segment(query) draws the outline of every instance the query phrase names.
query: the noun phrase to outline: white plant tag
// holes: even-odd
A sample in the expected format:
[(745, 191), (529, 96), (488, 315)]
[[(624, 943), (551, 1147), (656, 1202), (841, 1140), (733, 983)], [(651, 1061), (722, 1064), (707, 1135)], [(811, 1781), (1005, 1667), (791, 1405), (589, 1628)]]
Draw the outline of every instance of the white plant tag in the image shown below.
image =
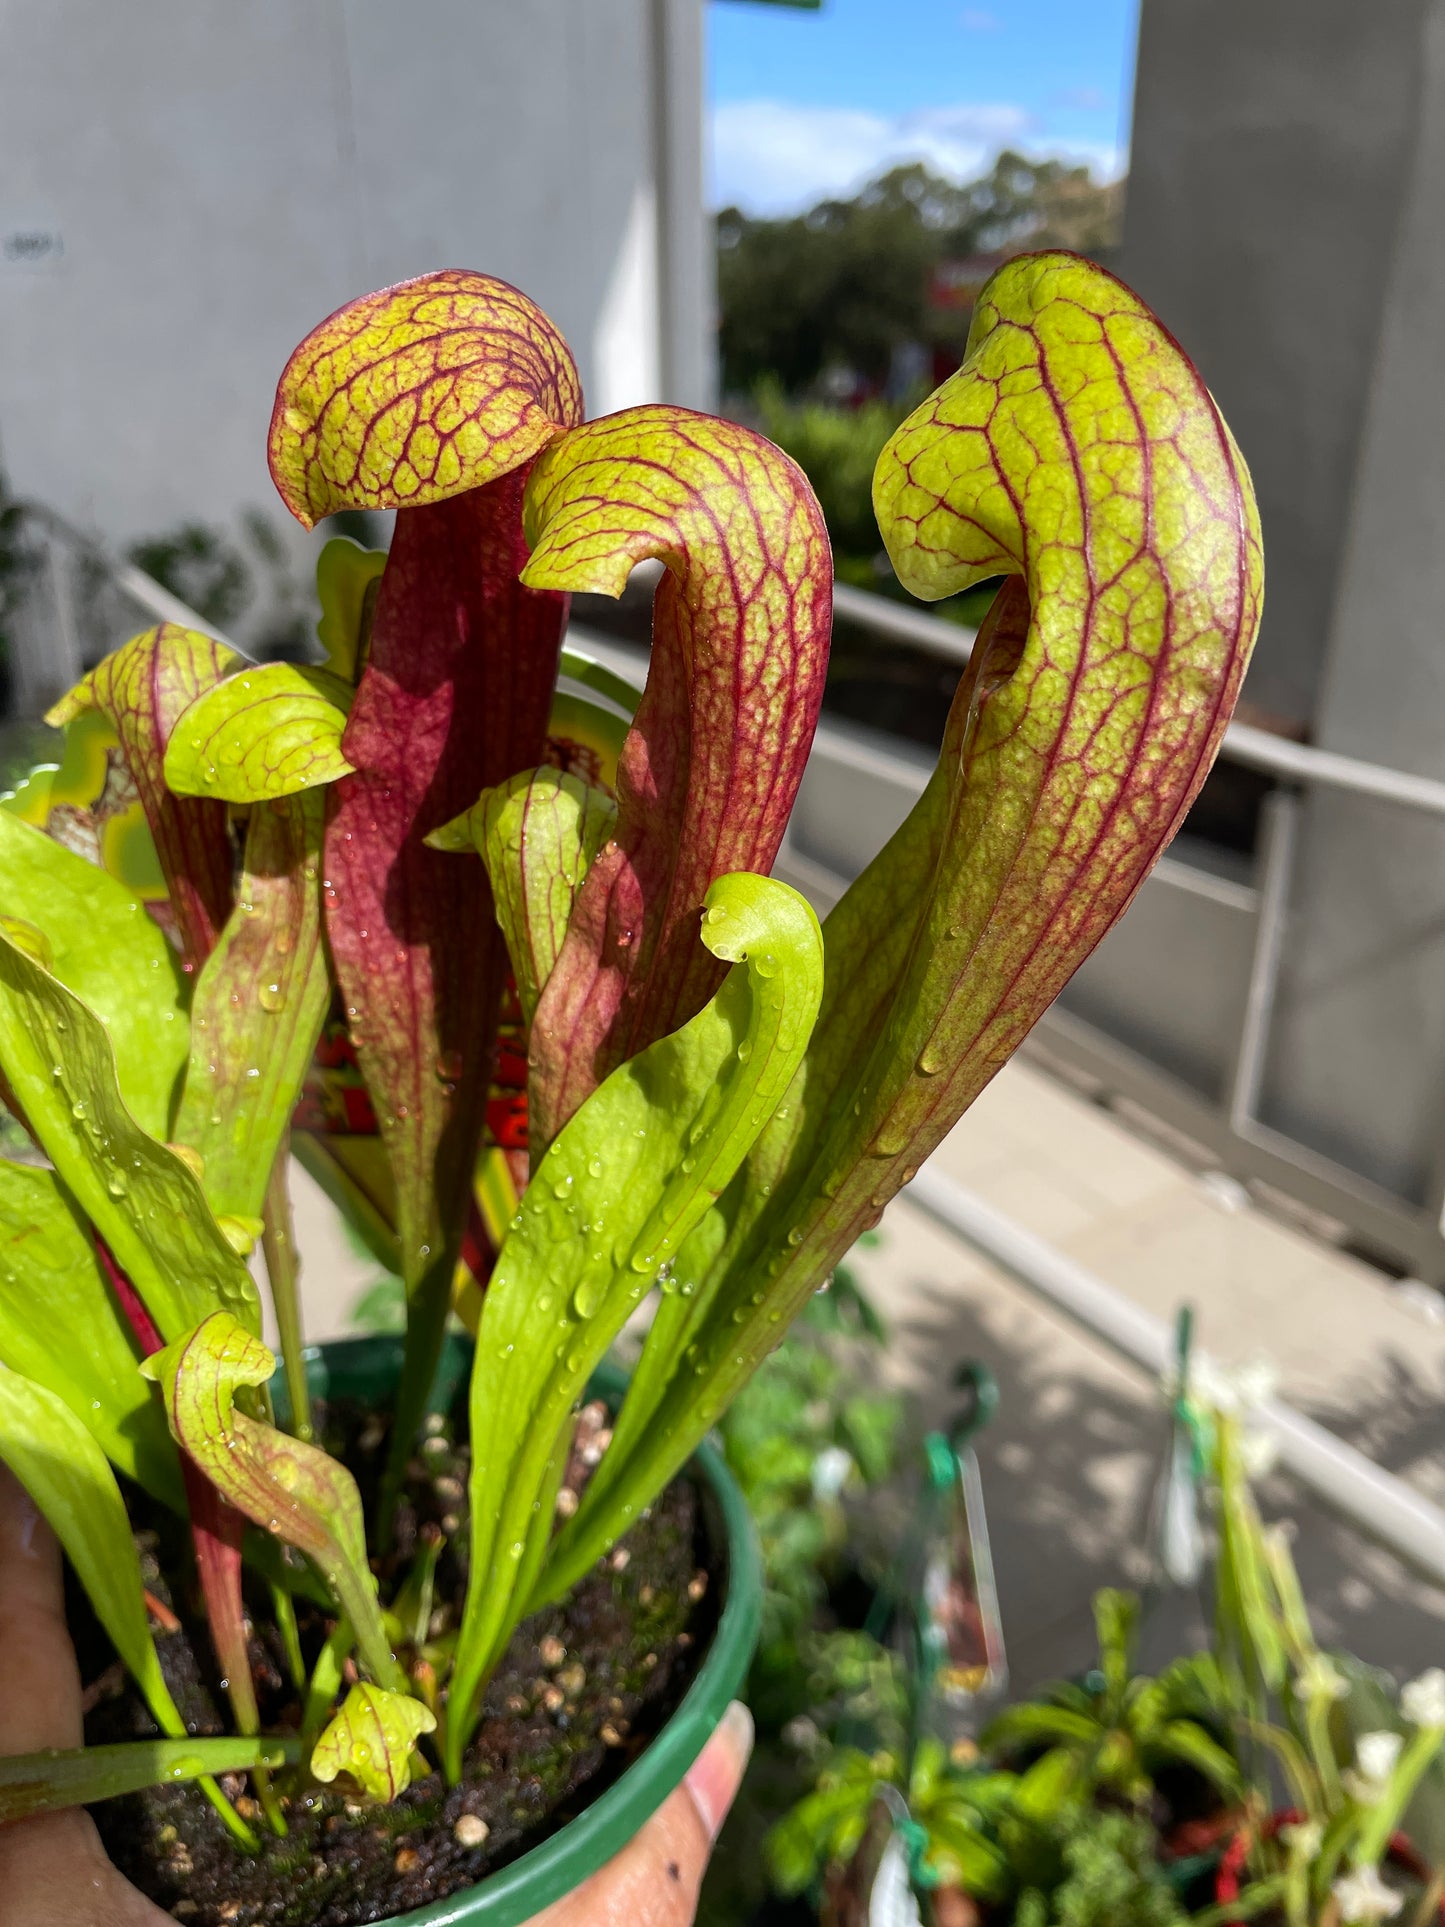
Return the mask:
[(922, 1927), (919, 1904), (911, 1886), (907, 1846), (901, 1834), (895, 1831), (885, 1847), (869, 1898), (868, 1927)]

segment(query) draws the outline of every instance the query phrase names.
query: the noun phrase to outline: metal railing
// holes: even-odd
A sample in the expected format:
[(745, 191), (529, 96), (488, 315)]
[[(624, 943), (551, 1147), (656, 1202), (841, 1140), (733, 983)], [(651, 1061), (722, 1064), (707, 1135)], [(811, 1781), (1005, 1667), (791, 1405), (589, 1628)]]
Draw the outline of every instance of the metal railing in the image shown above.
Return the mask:
[[(1167, 1324), (928, 1163), (901, 1195), (1158, 1384), (1175, 1364), (1175, 1339)], [(1324, 1427), (1277, 1399), (1267, 1398), (1251, 1416), (1275, 1440), (1281, 1465), (1338, 1515), (1437, 1584), (1445, 1585), (1445, 1511), (1395, 1474), (1384, 1469)]]
[[(929, 1161), (900, 1195), (1157, 1383), (1174, 1361), (1174, 1342), (1167, 1325), (1105, 1281), (959, 1184)], [(1266, 1400), (1255, 1417), (1276, 1440), (1282, 1466), (1307, 1490), (1343, 1519), (1428, 1578), (1445, 1585), (1445, 1511), (1404, 1480), (1281, 1400)], [(1244, 1106), (1257, 1095), (1256, 1076), (1268, 1020), (1268, 989), (1278, 965), (1297, 797), (1277, 792), (1268, 799), (1260, 887), (1250, 890), (1168, 857), (1153, 874), (1186, 890), (1198, 888), (1235, 908), (1258, 908), (1260, 920), (1245, 1028), (1251, 1041), (1241, 1040), (1230, 1103)], [(813, 756), (834, 757), (857, 775), (919, 791), (925, 779), (921, 759), (855, 739), (825, 723), (820, 726)], [(786, 844), (775, 868), (826, 908), (843, 892), (849, 879)], [(884, 602), (878, 631), (926, 646), (937, 628), (954, 660), (960, 629)], [(1301, 758), (1322, 755), (1238, 725), (1231, 733), (1241, 760), (1280, 756), (1275, 772), (1298, 779)], [(1402, 802), (1392, 783), (1398, 773), (1329, 756), (1328, 766), (1348, 765), (1338, 786)], [(576, 640), (637, 685), (644, 677), (646, 660), (637, 650), (576, 630)], [(1424, 785), (1439, 797), (1422, 798), (1419, 779), (1403, 778), (1410, 805), (1445, 812), (1445, 785)], [(847, 617), (866, 622), (874, 599), (848, 590)], [(1068, 1017), (1067, 1031), (1085, 1034), (1092, 1029)], [(1099, 1054), (1121, 1048), (1104, 1039), (1091, 1047)], [(1145, 1065), (1141, 1077), (1164, 1076)]]
[(101, 544), (42, 503), (18, 503), (24, 566), (14, 606), (7, 614), (14, 702), (20, 716), (36, 716), (76, 682), (88, 667), (146, 623), (169, 621), (227, 640), (214, 625), (140, 569), (111, 555)]
[[(1335, 1221), (1364, 1246), (1429, 1283), (1445, 1283), (1445, 1177), (1422, 1207), (1262, 1120), (1260, 1109), (1283, 966), (1304, 796), (1311, 789), (1383, 803), (1445, 822), (1445, 783), (1285, 739), (1249, 725), (1233, 722), (1226, 731), (1220, 758), (1274, 778), (1276, 786), (1265, 798), (1252, 880), (1220, 876), (1188, 860), (1180, 845), (1157, 866), (1150, 881), (1255, 918), (1247, 985), (1222, 1093), (1214, 1099), (1106, 1030), (1058, 1005), (1045, 1016), (1025, 1050), (1068, 1064), (1117, 1097), (1132, 1101), (1186, 1137), (1238, 1179), (1262, 1182)], [(850, 623), (958, 663), (967, 661), (973, 635), (955, 624), (840, 584), (837, 609)], [(826, 898), (839, 895), (851, 877), (796, 847), (785, 846), (781, 866), (800, 886)], [(879, 774), (880, 754), (825, 722), (819, 731), (814, 757), (842, 768)], [(884, 753), (889, 779), (911, 795), (921, 792), (925, 777), (909, 758)]]
[[(1441, 1246), (1439, 1215), (1412, 1213), (1399, 1201), (1259, 1124), (1255, 1116), (1282, 952), (1301, 785), (1313, 783), (1445, 817), (1445, 785), (1284, 741), (1245, 725), (1231, 725), (1222, 754), (1278, 777), (1283, 786), (1266, 799), (1258, 878), (1253, 890), (1168, 857), (1155, 870), (1157, 880), (1258, 914), (1253, 964), (1226, 1106), (1215, 1108), (1124, 1047), (1074, 1017), (1052, 1013), (1043, 1022), (1049, 1041), (1201, 1138), (1213, 1123), (1228, 1143), (1255, 1153), (1253, 1169), (1292, 1174), (1304, 1191), (1354, 1205), (1362, 1225), (1403, 1247)], [(1169, 1333), (1156, 1318), (930, 1166), (919, 1173), (904, 1195), (1127, 1359), (1157, 1378), (1170, 1361)], [(1445, 1582), (1445, 1515), (1414, 1489), (1291, 1408), (1272, 1401), (1262, 1414), (1291, 1473), (1333, 1508), (1430, 1577)], [(41, 660), (48, 680), (66, 688), (97, 655), (123, 637), (109, 618), (82, 635), (76, 622), (73, 571), (99, 581), (126, 608), (219, 636), (215, 627), (140, 570), (118, 561), (50, 510), (27, 506), (27, 518), (45, 537), (43, 560), (53, 623)], [(961, 664), (968, 660), (973, 634), (958, 626), (839, 584), (836, 607), (846, 619)], [(814, 753), (917, 794), (925, 780), (917, 761), (859, 744), (824, 724)], [(785, 846), (778, 869), (824, 899), (841, 894), (849, 878)], [(638, 653), (589, 636), (585, 646), (637, 682), (644, 664)]]
[[(1117, 1096), (1133, 1101), (1188, 1137), (1238, 1179), (1262, 1181), (1337, 1221), (1371, 1248), (1432, 1283), (1445, 1281), (1445, 1161), (1439, 1189), (1422, 1208), (1261, 1120), (1260, 1109), (1283, 962), (1304, 792), (1314, 788), (1392, 805), (1445, 822), (1445, 783), (1300, 744), (1236, 722), (1226, 730), (1221, 757), (1274, 778), (1276, 786), (1265, 799), (1253, 879), (1225, 877), (1188, 860), (1180, 846), (1157, 865), (1150, 882), (1255, 919), (1247, 985), (1224, 1087), (1217, 1099), (1187, 1083), (1108, 1031), (1062, 1007), (1048, 1012), (1027, 1049), (1065, 1061)], [(47, 686), (27, 688), (24, 659), (18, 680), (32, 713), (70, 685), (90, 662), (129, 633), (136, 613), (217, 634), (213, 626), (139, 569), (118, 561), (51, 510), (27, 503), (25, 522), (43, 537), (33, 675)], [(975, 632), (926, 611), (838, 583), (835, 588), (835, 613), (849, 624), (961, 667), (970, 657)], [(927, 771), (921, 758), (825, 722), (817, 734), (815, 762), (869, 775), (897, 791), (906, 807), (923, 788)], [(782, 872), (823, 900), (837, 897), (851, 875), (788, 841), (779, 859)], [(636, 653), (602, 642), (635, 670), (641, 665)]]

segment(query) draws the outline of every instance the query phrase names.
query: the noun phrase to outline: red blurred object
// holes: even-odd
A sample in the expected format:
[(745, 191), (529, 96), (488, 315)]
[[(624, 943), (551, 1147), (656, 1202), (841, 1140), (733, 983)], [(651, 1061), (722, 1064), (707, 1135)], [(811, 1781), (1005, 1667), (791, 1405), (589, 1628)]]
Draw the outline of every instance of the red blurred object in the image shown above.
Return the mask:
[[(1224, 1850), (1215, 1878), (1216, 1902), (1222, 1906), (1239, 1900), (1244, 1868), (1255, 1837), (1253, 1829), (1247, 1826), (1235, 1833)], [(1433, 1871), (1403, 1833), (1397, 1832), (1391, 1836), (1387, 1850), (1388, 1861), (1427, 1886)], [(1261, 1832), (1264, 1838), (1273, 1838), (1285, 1827), (1299, 1824), (1304, 1817), (1297, 1808), (1285, 1808), (1272, 1815)], [(1224, 1923), (1224, 1927), (1244, 1927), (1243, 1919), (1235, 1918)], [(1445, 1924), (1445, 1897), (1437, 1909), (1439, 1919)]]

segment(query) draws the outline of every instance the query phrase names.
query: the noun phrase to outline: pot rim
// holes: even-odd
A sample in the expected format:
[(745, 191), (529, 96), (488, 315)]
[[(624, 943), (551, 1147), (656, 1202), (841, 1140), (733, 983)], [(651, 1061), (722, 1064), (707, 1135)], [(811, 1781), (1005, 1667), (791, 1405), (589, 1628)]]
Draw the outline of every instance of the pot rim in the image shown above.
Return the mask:
[[(568, 1894), (623, 1849), (684, 1778), (745, 1681), (759, 1636), (763, 1583), (760, 1547), (744, 1497), (716, 1444), (704, 1440), (689, 1462), (719, 1503), (727, 1560), (724, 1601), (714, 1636), (683, 1699), (663, 1729), (614, 1783), (555, 1833), (471, 1887), (419, 1909), (385, 1917), (375, 1927), (520, 1927), (546, 1906)], [(305, 1356), (313, 1389), (324, 1393), (338, 1366), (359, 1377), (387, 1369), (400, 1355), (400, 1337), (365, 1335), (308, 1347)], [(450, 1336), (433, 1404), (448, 1402), (465, 1370), (472, 1341)], [(615, 1398), (627, 1381), (624, 1371), (605, 1363), (589, 1381), (588, 1395)]]

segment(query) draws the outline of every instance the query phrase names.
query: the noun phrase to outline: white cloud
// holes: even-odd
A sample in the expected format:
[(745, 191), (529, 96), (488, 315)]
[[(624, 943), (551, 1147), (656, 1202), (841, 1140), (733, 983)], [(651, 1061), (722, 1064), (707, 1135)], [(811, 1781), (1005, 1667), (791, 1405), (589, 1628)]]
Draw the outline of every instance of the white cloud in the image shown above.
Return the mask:
[(1003, 103), (932, 107), (891, 118), (867, 110), (756, 99), (725, 102), (714, 107), (711, 118), (712, 205), (736, 205), (756, 215), (795, 213), (828, 196), (847, 196), (892, 165), (919, 160), (946, 177), (962, 180), (977, 176), (1005, 145), (1030, 154), (1053, 154), (1090, 163), (1102, 178), (1119, 173), (1124, 156), (1110, 144), (1052, 141), (1037, 117), (1021, 106)]

